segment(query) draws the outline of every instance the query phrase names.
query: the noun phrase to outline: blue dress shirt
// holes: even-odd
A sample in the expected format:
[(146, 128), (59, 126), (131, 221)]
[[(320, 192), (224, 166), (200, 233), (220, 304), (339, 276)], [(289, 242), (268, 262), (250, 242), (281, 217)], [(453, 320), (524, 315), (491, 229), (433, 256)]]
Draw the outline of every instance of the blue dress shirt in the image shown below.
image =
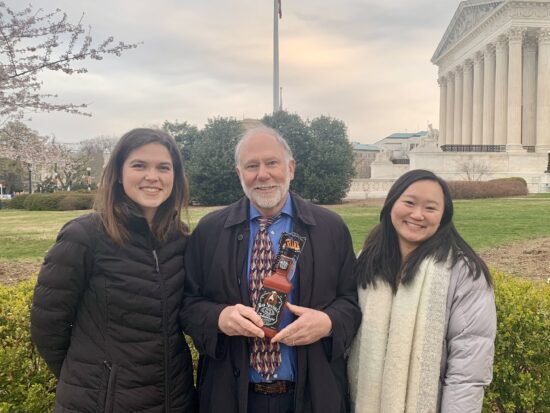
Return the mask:
[[(274, 257), (278, 253), (279, 245), (279, 240), (283, 232), (292, 232), (293, 224), (293, 215), (291, 198), (290, 193), (282, 209), (280, 218), (267, 229), (273, 246)], [(273, 380), (282, 380), (295, 381), (296, 363), (296, 356), (295, 349), (284, 344), (280, 343), (282, 360), (281, 364), (273, 376)], [(247, 280), (249, 281), (250, 271), (250, 262), (254, 240), (259, 227), (257, 218), (262, 214), (250, 203), (249, 215), (250, 217), (250, 235), (248, 249)], [(296, 317), (285, 307), (282, 314), (279, 328), (281, 329), (293, 322)], [(249, 370), (249, 381), (256, 383), (262, 382), (266, 380), (259, 375), (257, 371), (250, 367)], [(297, 268), (296, 271), (290, 280), (293, 286), (292, 290), (288, 297), (288, 302), (294, 304), (294, 295), (297, 285)]]

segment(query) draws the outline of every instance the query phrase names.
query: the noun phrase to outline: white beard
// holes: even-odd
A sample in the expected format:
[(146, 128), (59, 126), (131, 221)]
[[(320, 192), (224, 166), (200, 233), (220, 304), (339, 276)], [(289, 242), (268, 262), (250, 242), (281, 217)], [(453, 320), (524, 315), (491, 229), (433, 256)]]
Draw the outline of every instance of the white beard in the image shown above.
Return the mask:
[(247, 188), (241, 180), (241, 185), (245, 194), (253, 204), (263, 209), (270, 209), (274, 208), (279, 205), (289, 192), (290, 179), (287, 179), (285, 183), (278, 185), (276, 185), (277, 189), (275, 193), (267, 195), (259, 193), (259, 191), (255, 191), (254, 188)]

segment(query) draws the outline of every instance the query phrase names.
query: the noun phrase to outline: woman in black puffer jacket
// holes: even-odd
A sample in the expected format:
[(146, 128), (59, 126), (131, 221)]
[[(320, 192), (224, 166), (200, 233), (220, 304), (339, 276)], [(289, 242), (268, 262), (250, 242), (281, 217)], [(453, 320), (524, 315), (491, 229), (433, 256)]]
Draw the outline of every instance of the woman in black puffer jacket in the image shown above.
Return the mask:
[(178, 322), (184, 280), (183, 257), (187, 241), (188, 228), (180, 219), (181, 210), (187, 206), (188, 190), (180, 154), (173, 138), (161, 131), (149, 129), (135, 129), (123, 136), (115, 148), (103, 174), (94, 213), (77, 218), (63, 227), (43, 263), (35, 290), (31, 312), (31, 328), (32, 338), (42, 356), (58, 380), (54, 412), (77, 413), (179, 413), (196, 411), (191, 355)]

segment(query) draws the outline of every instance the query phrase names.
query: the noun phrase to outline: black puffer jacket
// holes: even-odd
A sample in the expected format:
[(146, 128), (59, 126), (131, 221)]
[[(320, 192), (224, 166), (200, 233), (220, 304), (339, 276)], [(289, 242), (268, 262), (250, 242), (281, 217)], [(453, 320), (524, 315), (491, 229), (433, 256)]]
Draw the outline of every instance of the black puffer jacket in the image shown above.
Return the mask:
[(31, 311), (31, 333), (38, 350), (58, 379), (54, 412), (105, 413), (177, 413), (194, 411), (194, 396), (191, 355), (178, 322), (178, 311), (181, 305), (184, 279), (183, 257), (188, 238), (174, 233), (162, 244), (154, 240), (144, 219), (140, 217), (133, 217), (128, 225), (132, 240), (122, 246), (116, 245), (105, 233), (96, 213), (77, 218), (65, 225), (59, 234), (56, 243), (47, 254), (38, 278)]

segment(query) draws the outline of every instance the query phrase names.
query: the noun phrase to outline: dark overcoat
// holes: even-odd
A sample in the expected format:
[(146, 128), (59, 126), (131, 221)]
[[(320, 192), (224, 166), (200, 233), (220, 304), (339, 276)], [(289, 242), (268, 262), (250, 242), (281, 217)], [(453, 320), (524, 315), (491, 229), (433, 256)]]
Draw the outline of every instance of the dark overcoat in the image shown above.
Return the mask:
[[(193, 339), (200, 354), (198, 377), (199, 407), (201, 412), (247, 413), (249, 356), (248, 339), (238, 336), (230, 337), (220, 332), (218, 325), (219, 314), (226, 306), (241, 303), (250, 306), (247, 278), (247, 265), (249, 230), (249, 201), (245, 198), (223, 209), (210, 213), (202, 219), (192, 234), (185, 258), (186, 266), (185, 297), (181, 315), (183, 328)], [(348, 410), (348, 395), (346, 365), (347, 351), (362, 319), (357, 300), (357, 285), (353, 277), (354, 252), (349, 231), (339, 216), (330, 210), (314, 205), (293, 194), (293, 230), (308, 239), (298, 262), (298, 291), (296, 304), (324, 311), (331, 319), (333, 328), (331, 336), (309, 345), (296, 347), (297, 361), (297, 380), (295, 384), (295, 411), (300, 413), (317, 412), (340, 413)]]
[(97, 214), (90, 214), (71, 221), (60, 231), (55, 244), (47, 254), (38, 278), (31, 310), (31, 330), (32, 338), (42, 356), (58, 380), (54, 413), (181, 413), (194, 411), (194, 394), (191, 357), (178, 320), (184, 281), (183, 256), (188, 238), (173, 231), (165, 242), (158, 242), (151, 235), (147, 222), (142, 217), (134, 216), (128, 221), (131, 240), (118, 247), (105, 233)]

